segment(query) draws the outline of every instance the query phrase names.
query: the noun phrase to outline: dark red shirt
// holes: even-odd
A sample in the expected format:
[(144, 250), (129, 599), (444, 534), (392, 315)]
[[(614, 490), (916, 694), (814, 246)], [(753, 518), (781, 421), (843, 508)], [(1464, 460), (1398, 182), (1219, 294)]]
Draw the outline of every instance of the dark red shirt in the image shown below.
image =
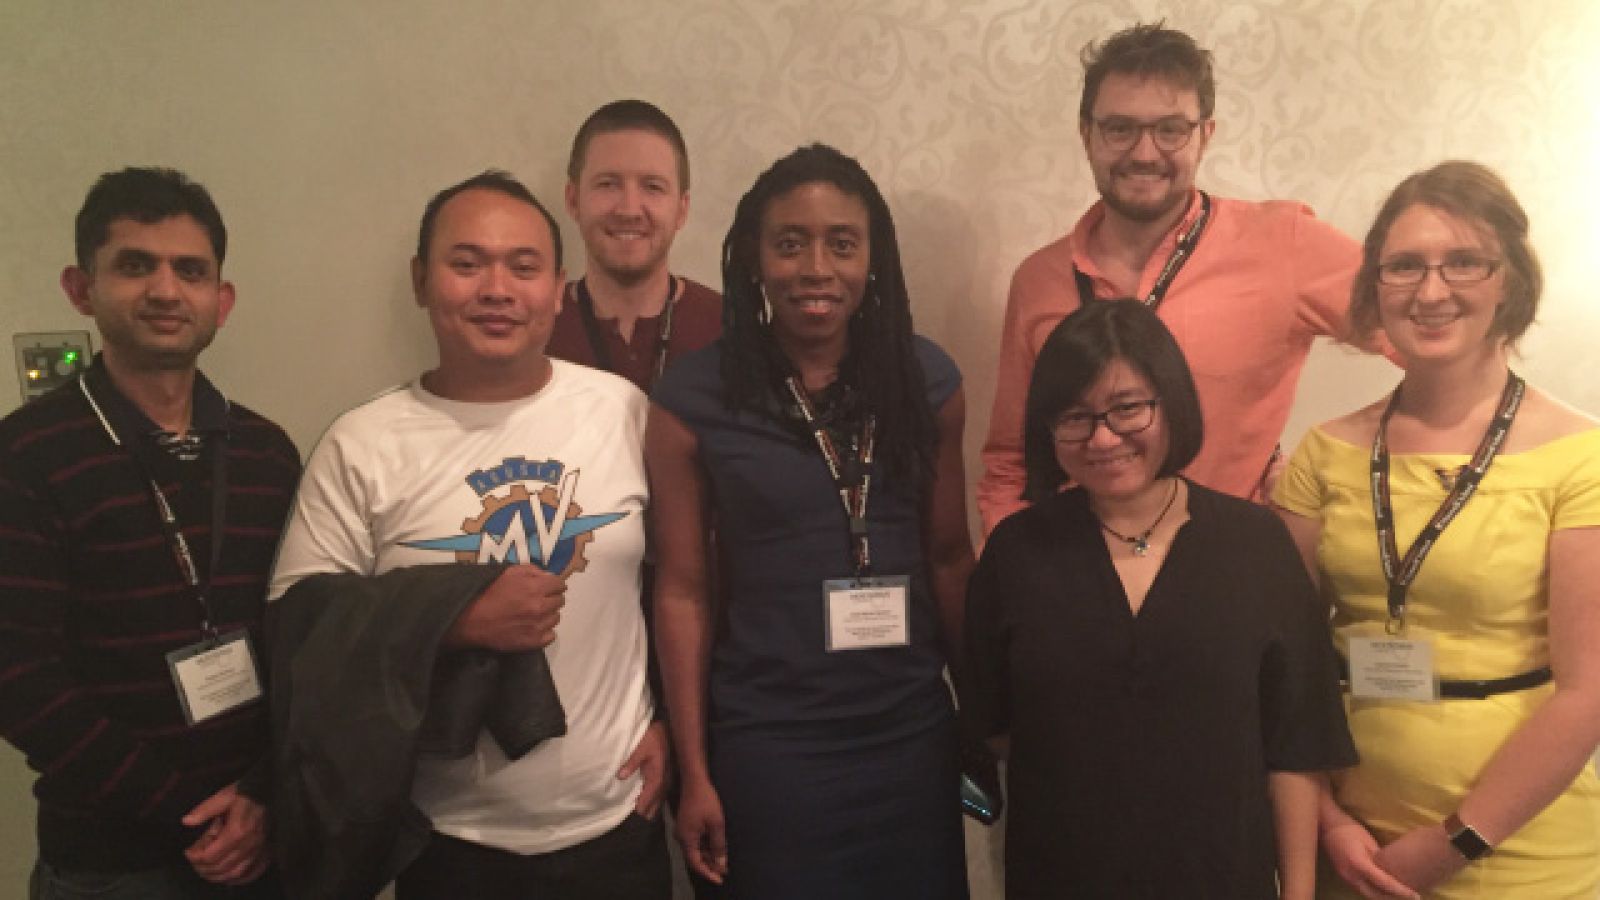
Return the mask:
[[(680, 288), (673, 315), (672, 331), (668, 349), (668, 363), (687, 353), (700, 349), (715, 340), (721, 333), (721, 295), (711, 289), (692, 280), (679, 277)], [(616, 318), (596, 318), (612, 363), (611, 371), (626, 378), (648, 394), (653, 380), (661, 322), (661, 315), (637, 318), (630, 341), (623, 341)], [(569, 282), (565, 289), (562, 307), (546, 349), (549, 356), (601, 369), (585, 328), (577, 300), (576, 282)]]

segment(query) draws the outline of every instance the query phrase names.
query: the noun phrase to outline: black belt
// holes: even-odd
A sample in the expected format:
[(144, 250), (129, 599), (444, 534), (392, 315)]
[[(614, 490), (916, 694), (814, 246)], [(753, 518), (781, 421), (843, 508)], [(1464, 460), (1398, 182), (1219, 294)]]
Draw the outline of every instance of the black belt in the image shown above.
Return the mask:
[[(1520, 691), (1540, 686), (1552, 680), (1552, 670), (1547, 666), (1504, 678), (1481, 680), (1441, 680), (1438, 684), (1440, 698), (1456, 699), (1484, 699), (1499, 694)], [(1348, 661), (1339, 659), (1341, 681), (1347, 689), (1349, 684)]]

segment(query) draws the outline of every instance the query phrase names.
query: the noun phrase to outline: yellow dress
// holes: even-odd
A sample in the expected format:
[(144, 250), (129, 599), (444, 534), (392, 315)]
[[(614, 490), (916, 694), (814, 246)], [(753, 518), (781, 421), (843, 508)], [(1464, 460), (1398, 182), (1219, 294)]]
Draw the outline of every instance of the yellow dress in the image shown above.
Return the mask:
[[(1593, 429), (1495, 459), (1478, 491), (1438, 541), (1408, 593), (1407, 637), (1430, 639), (1440, 679), (1495, 679), (1549, 665), (1547, 547), (1552, 530), (1600, 525), (1600, 429)], [(1483, 699), (1448, 699), (1435, 703), (1346, 699), (1349, 722), (1362, 761), (1335, 780), (1340, 804), (1385, 843), (1414, 828), (1436, 824), (1454, 810), (1496, 749), (1550, 695), (1550, 685)], [(1388, 615), (1368, 477), (1370, 447), (1352, 445), (1314, 428), (1298, 448), (1274, 496), (1280, 506), (1323, 523), (1317, 553), (1323, 591), (1334, 609), (1335, 644), (1344, 655), (1349, 635), (1382, 635)], [(1442, 900), (1593, 900), (1600, 895), (1600, 780), (1590, 765), (1558, 799), (1485, 858), (1425, 896)], [(1446, 495), (1438, 470), (1453, 472), (1469, 454), (1393, 454), (1391, 462), (1391, 490), (1398, 548), (1403, 555)], [(1318, 884), (1321, 898), (1359, 897), (1329, 870)]]

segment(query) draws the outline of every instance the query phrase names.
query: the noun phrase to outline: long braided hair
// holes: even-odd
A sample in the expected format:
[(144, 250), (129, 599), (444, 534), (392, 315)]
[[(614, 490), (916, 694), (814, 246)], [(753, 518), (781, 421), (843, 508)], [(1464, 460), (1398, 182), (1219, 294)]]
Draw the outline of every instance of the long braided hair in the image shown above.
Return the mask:
[(892, 217), (881, 192), (857, 161), (822, 143), (802, 147), (771, 165), (740, 200), (723, 246), (723, 353), (721, 367), (725, 402), (730, 410), (769, 411), (774, 390), (795, 370), (769, 329), (761, 287), (760, 240), (763, 216), (772, 200), (805, 184), (826, 183), (862, 201), (869, 215), (870, 273), (866, 295), (848, 325), (848, 346), (837, 378), (864, 399), (865, 410), (877, 416), (879, 455), (892, 482), (918, 487), (931, 474), (937, 428), (926, 398), (924, 376), (914, 352), (912, 317)]

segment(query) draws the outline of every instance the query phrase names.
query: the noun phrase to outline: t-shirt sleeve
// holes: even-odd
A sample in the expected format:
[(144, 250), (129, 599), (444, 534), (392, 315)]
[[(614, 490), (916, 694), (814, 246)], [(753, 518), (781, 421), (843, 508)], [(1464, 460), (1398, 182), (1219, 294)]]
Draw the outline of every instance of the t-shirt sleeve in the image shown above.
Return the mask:
[(721, 378), (721, 339), (702, 349), (686, 354), (671, 365), (655, 383), (649, 395), (650, 404), (659, 406), (693, 428), (708, 403), (722, 403)]
[(1555, 498), (1552, 520), (1552, 530), (1600, 526), (1600, 428), (1584, 436), (1579, 442), (1578, 452), (1568, 473), (1559, 483)]
[(968, 674), (962, 698), (962, 728), (968, 738), (981, 739), (1008, 732), (1010, 727), (1009, 686), (1009, 630), (1002, 558), (1006, 551), (1008, 526), (1003, 525), (985, 547), (969, 581), (966, 603), (964, 635)]
[(1352, 766), (1358, 761), (1345, 715), (1327, 608), (1309, 578), (1285, 525), (1264, 511), (1252, 510), (1260, 520), (1253, 556), (1262, 574), (1261, 583), (1269, 592), (1261, 602), (1278, 615), (1262, 660), (1259, 682), (1265, 759), (1269, 771), (1316, 771)]
[(1324, 483), (1319, 475), (1320, 465), (1316, 457), (1319, 438), (1313, 431), (1304, 437), (1292, 455), (1290, 461), (1275, 487), (1272, 500), (1276, 505), (1298, 515), (1320, 520), (1324, 499)]
[(953, 359), (940, 347), (930, 340), (917, 335), (915, 339), (915, 352), (923, 373), (927, 397), (931, 410), (938, 411), (961, 386), (962, 376)]
[(365, 479), (372, 468), (360, 461), (360, 442), (337, 420), (313, 451), (306, 466), (279, 547), (268, 595), (274, 601), (301, 579), (314, 574), (335, 573), (374, 575), (376, 555), (370, 524), (370, 493)]

